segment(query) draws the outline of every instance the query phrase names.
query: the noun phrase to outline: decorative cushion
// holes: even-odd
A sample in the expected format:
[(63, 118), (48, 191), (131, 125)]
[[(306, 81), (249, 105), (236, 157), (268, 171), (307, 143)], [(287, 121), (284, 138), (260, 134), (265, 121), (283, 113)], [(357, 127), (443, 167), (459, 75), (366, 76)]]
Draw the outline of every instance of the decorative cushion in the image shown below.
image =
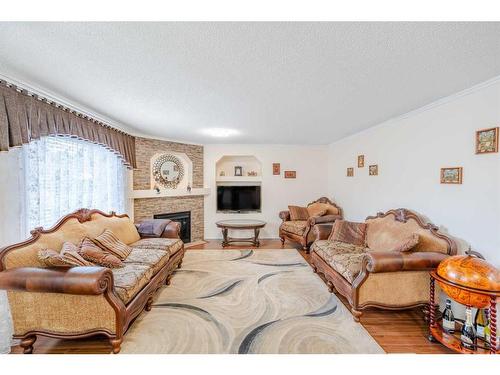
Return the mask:
[(153, 269), (148, 264), (142, 264), (128, 263), (130, 264), (125, 264), (123, 268), (114, 269), (112, 270), (114, 281), (114, 289), (119, 298), (126, 304), (149, 282), (153, 274)]
[(96, 265), (86, 260), (80, 255), (78, 253), (78, 248), (74, 244), (69, 242), (65, 242), (61, 251), (59, 252), (49, 249), (43, 249), (38, 252), (38, 259), (43, 262), (46, 266), (53, 267), (63, 267), (86, 266), (94, 266)]
[(326, 209), (326, 215), (337, 215), (340, 213), (338, 208), (328, 203), (322, 203), (316, 202), (311, 204), (307, 207), (310, 212), (310, 210), (314, 211)]
[(328, 211), (327, 208), (317, 204), (312, 204), (307, 207), (307, 212), (308, 210), (309, 217), (317, 217), (324, 216), (327, 212)]
[(171, 255), (175, 254), (178, 250), (182, 248), (183, 244), (182, 240), (178, 239), (160, 238), (145, 238), (135, 242), (130, 245), (132, 248), (145, 249), (153, 249), (157, 250), (168, 251)]
[(293, 221), (300, 221), (307, 220), (309, 217), (309, 213), (306, 207), (294, 206), (288, 206), (290, 214), (290, 219)]
[(318, 255), (336, 271), (346, 279), (351, 284), (361, 271), (362, 261), (363, 257), (367, 250), (364, 246), (360, 246), (342, 242), (323, 240), (315, 241), (311, 247), (311, 251), (315, 251)]
[(115, 236), (111, 230), (106, 229), (102, 234), (94, 238), (93, 241), (95, 243), (105, 251), (110, 253), (114, 255), (121, 260), (123, 260), (129, 255), (132, 250), (133, 249), (122, 242)]
[(307, 221), (288, 221), (281, 224), (281, 229), (287, 232), (295, 234), (301, 236), (303, 235), (307, 227)]
[(88, 261), (104, 267), (111, 268), (118, 268), (123, 266), (121, 260), (114, 255), (110, 253), (105, 251), (98, 246), (88, 237), (84, 237), (80, 243), (79, 247), (78, 252), (84, 259)]
[(166, 227), (171, 221), (170, 219), (145, 219), (135, 225), (141, 237), (160, 237), (163, 233)]
[(393, 251), (406, 252), (413, 250), (418, 244), (420, 239), (420, 236), (416, 233), (415, 233), (410, 236), (402, 240), (392, 249), (389, 251)]
[(157, 249), (145, 249), (133, 248), (130, 254), (123, 262), (125, 266), (129, 264), (147, 265), (152, 269), (154, 275), (166, 264), (170, 257), (170, 252)]
[(366, 223), (360, 223), (352, 222), (344, 220), (336, 220), (334, 224), (333, 228), (328, 240), (342, 242), (360, 246), (365, 246), (365, 242), (367, 225)]

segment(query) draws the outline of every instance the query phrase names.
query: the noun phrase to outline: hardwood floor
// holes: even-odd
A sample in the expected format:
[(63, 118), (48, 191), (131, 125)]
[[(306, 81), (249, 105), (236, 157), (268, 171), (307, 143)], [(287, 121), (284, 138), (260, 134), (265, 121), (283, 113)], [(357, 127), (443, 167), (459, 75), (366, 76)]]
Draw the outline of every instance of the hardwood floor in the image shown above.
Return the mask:
[[(361, 317), (361, 324), (387, 353), (434, 353), (447, 354), (453, 352), (438, 343), (430, 343), (427, 339), (427, 326), (423, 319), (423, 315), (420, 309), (414, 309), (403, 311), (366, 310)], [(76, 340), (62, 340), (39, 337), (34, 346), (34, 352), (39, 354), (58, 353), (81, 354), (99, 354), (110, 353), (110, 348), (107, 339), (98, 337)], [(220, 241), (210, 240), (206, 243), (189, 248), (189, 250), (222, 249)], [(260, 249), (281, 249), (281, 244), (279, 240), (272, 240), (262, 239)], [(286, 241), (284, 249), (296, 248), (306, 261), (310, 262), (310, 256), (300, 249), (301, 248)], [(224, 249), (241, 249), (252, 248), (247, 245), (231, 245)], [(18, 346), (12, 347), (12, 353), (22, 353), (22, 349)], [(337, 295), (344, 305), (349, 306), (342, 296)]]

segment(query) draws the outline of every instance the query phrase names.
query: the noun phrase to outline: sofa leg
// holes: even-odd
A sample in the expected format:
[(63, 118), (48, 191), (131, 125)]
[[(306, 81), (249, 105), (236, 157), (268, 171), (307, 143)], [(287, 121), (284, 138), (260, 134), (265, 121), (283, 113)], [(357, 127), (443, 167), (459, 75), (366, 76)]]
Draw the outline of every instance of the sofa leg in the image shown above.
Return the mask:
[(166, 285), (170, 285), (171, 284), (171, 280), (173, 275), (171, 274), (167, 276), (166, 279), (165, 283)]
[(182, 265), (182, 260), (178, 263), (177, 268), (180, 269)]
[(314, 264), (311, 266), (314, 273), (318, 273), (318, 269)]
[(308, 255), (310, 252), (309, 247), (307, 245), (303, 245), (302, 248), (303, 252), (304, 250)]
[(284, 237), (280, 237), (281, 245), (283, 247), (285, 243), (285, 238)]
[(119, 338), (111, 338), (109, 341), (112, 347), (112, 352), (113, 354), (117, 354), (120, 352), (121, 348), (121, 344), (123, 340), (121, 337)]
[(353, 316), (353, 320), (358, 323), (360, 322), (360, 318), (362, 314), (362, 312), (358, 310), (354, 309), (356, 308), (351, 308), (351, 312)]
[(332, 282), (330, 281), (327, 282), (328, 291), (331, 293), (335, 293), (335, 288)]
[(153, 298), (151, 296), (147, 301), (145, 306), (145, 310), (149, 312), (150, 310), (151, 312), (153, 302)]
[(26, 354), (32, 354), (33, 352), (33, 345), (37, 339), (36, 335), (29, 335), (31, 336), (24, 337), (21, 341), (20, 345), (23, 349), (23, 353)]

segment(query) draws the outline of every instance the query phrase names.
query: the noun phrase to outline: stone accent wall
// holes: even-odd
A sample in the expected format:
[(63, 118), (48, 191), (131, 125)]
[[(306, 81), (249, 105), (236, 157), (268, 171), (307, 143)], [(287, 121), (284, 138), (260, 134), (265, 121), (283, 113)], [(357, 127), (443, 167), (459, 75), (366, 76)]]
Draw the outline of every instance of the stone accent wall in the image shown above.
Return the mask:
[[(203, 188), (203, 146), (179, 143), (138, 137), (136, 140), (136, 150), (137, 168), (133, 173), (133, 186), (134, 190), (143, 190), (151, 188), (150, 181), (150, 161), (153, 156), (160, 152), (176, 152), (185, 153), (191, 160), (193, 164), (193, 188)], [(152, 218), (154, 214), (167, 213), (185, 211), (191, 211), (191, 241), (203, 240), (204, 232), (204, 196), (198, 196), (196, 197), (169, 197), (134, 199), (134, 220), (139, 221), (143, 219)]]

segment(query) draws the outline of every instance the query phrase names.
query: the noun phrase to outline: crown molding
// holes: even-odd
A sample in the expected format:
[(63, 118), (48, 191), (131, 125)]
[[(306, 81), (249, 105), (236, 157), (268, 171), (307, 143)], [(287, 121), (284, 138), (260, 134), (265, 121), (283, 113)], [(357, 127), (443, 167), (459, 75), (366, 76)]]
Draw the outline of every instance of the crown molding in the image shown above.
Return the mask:
[(389, 119), (357, 132), (330, 143), (329, 146), (357, 136), (366, 133), (370, 132), (382, 127), (388, 126), (392, 123), (412, 117), (413, 117), (430, 110), (454, 101), (466, 96), (477, 92), (495, 84), (500, 83), (500, 75), (463, 90), (436, 100), (426, 105)]

